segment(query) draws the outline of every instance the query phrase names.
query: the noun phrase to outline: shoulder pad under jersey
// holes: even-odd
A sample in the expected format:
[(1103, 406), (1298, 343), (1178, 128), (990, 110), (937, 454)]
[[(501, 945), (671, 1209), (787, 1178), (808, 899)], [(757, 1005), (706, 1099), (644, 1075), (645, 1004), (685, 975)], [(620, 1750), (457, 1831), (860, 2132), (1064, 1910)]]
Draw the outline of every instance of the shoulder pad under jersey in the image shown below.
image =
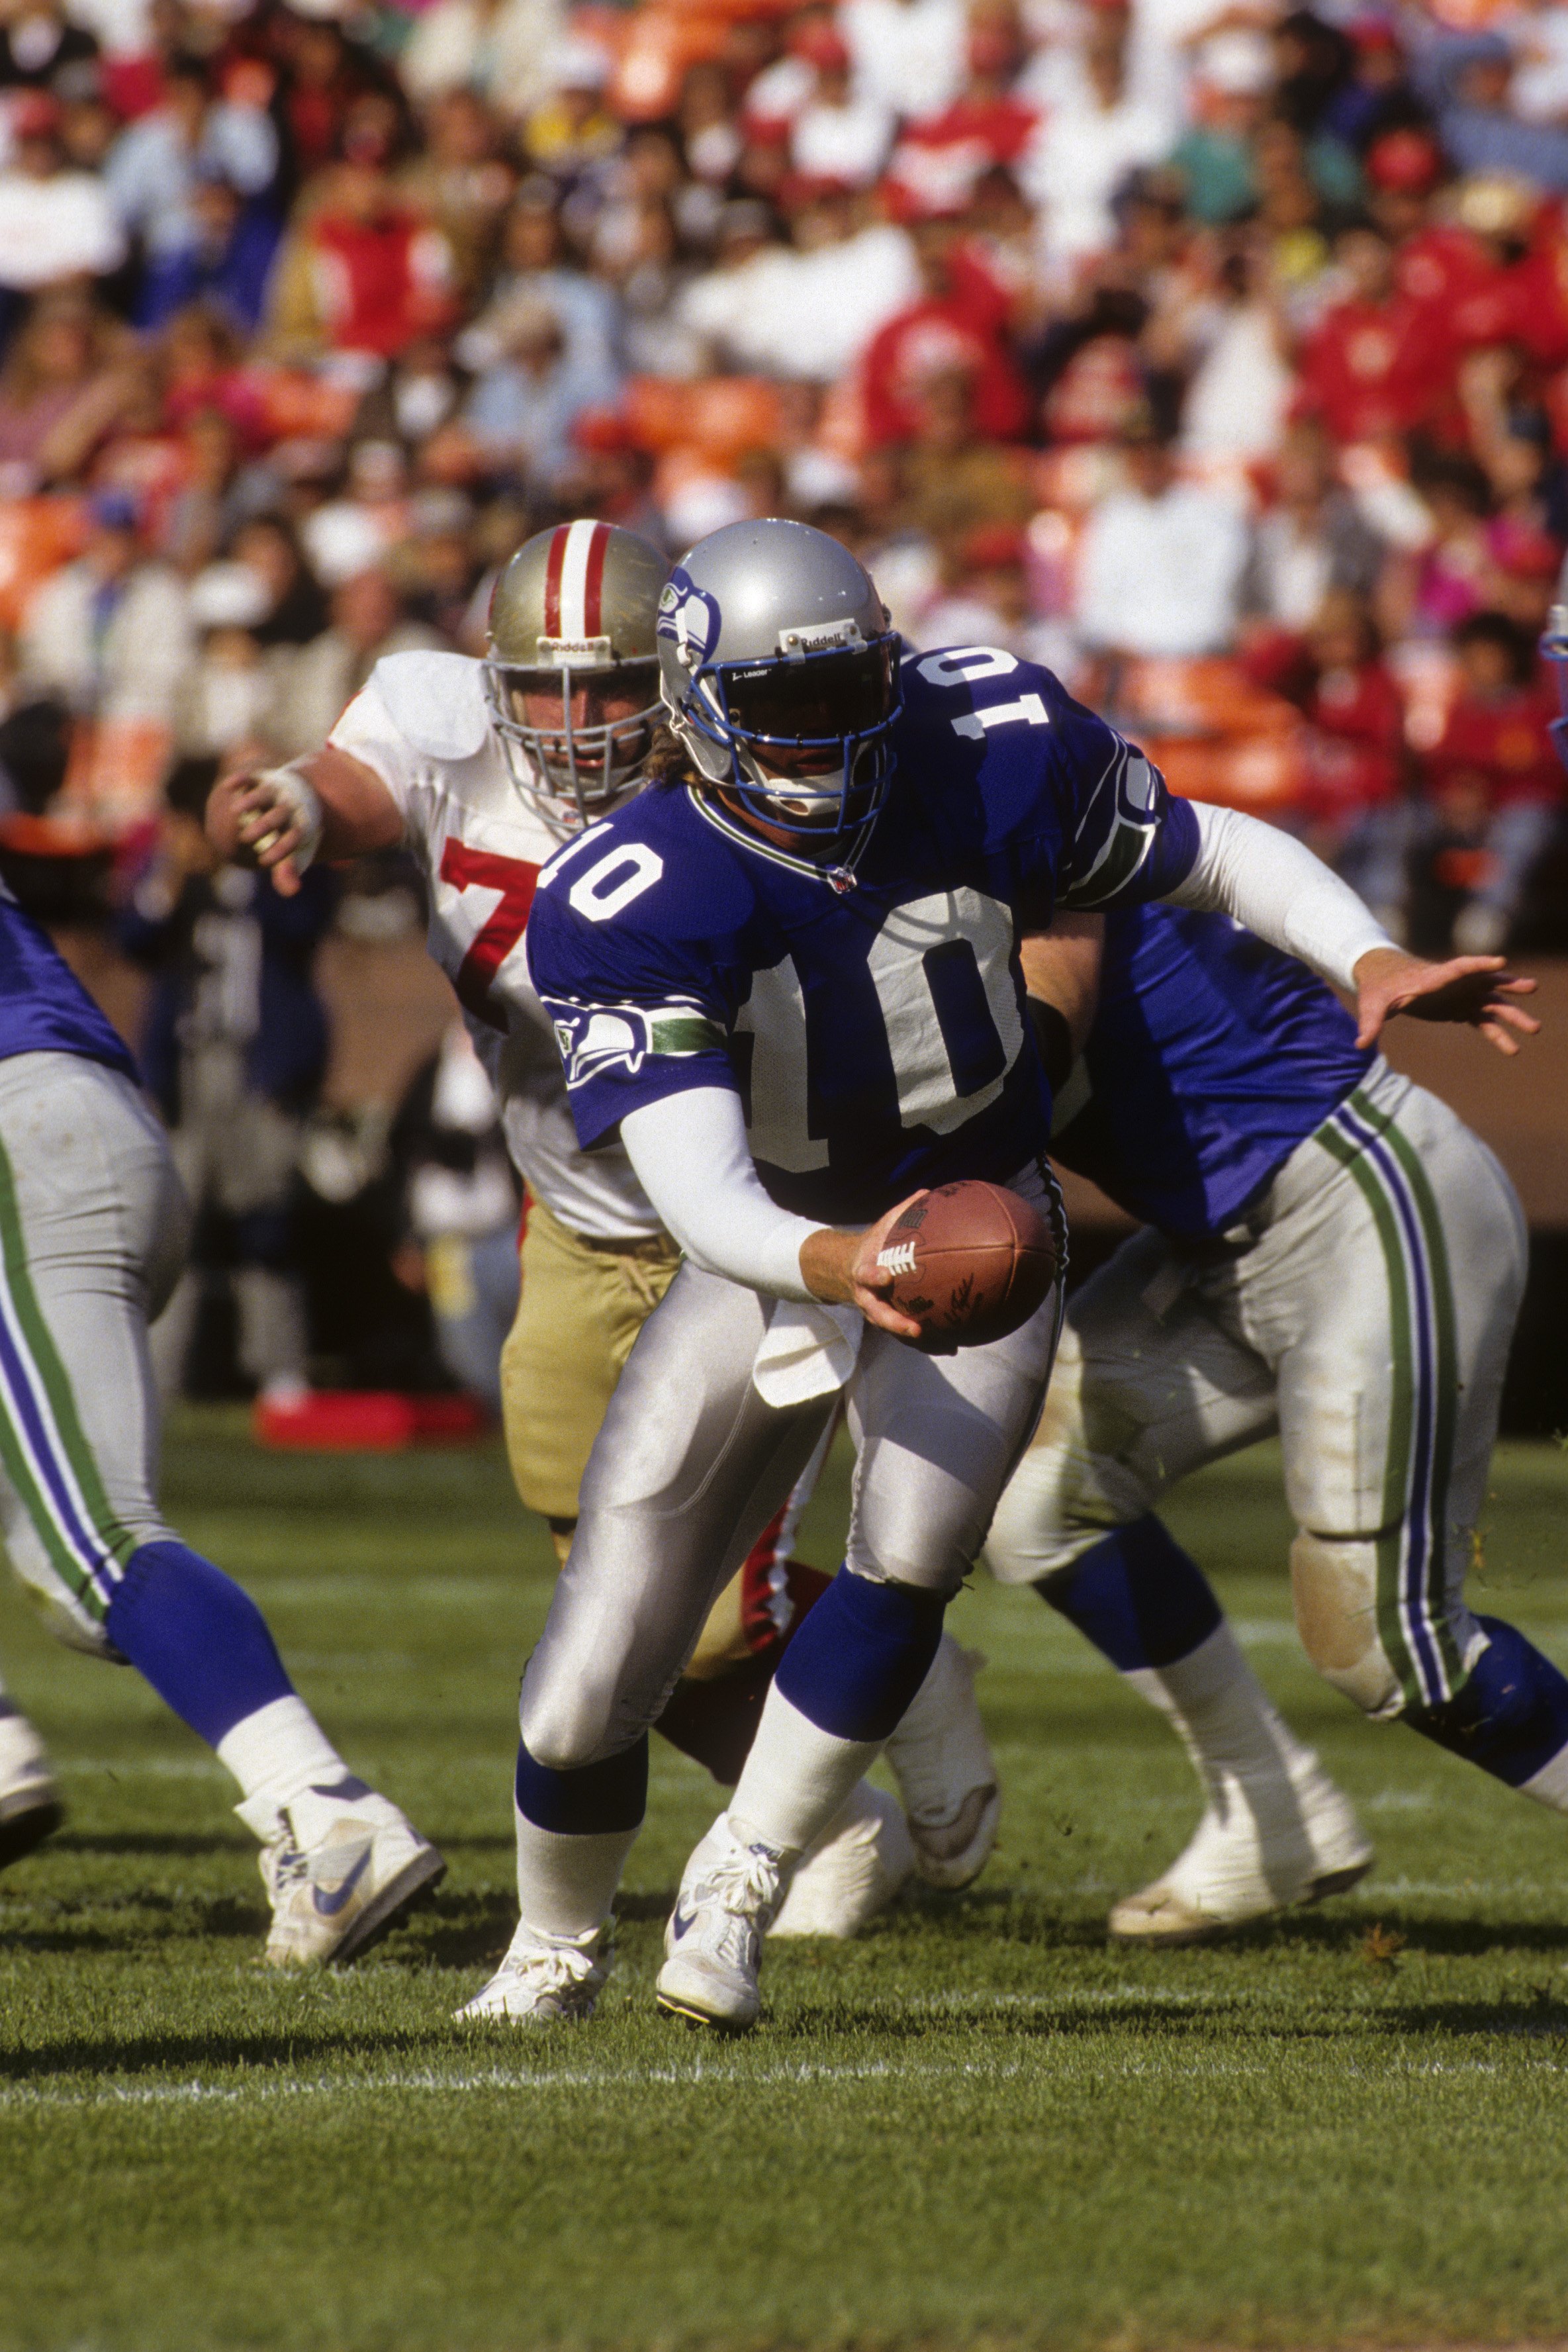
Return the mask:
[(371, 678), (400, 733), (415, 751), (427, 757), (455, 761), (474, 757), (484, 748), (490, 724), (479, 661), (443, 650), (417, 649), (383, 656), (375, 666)]

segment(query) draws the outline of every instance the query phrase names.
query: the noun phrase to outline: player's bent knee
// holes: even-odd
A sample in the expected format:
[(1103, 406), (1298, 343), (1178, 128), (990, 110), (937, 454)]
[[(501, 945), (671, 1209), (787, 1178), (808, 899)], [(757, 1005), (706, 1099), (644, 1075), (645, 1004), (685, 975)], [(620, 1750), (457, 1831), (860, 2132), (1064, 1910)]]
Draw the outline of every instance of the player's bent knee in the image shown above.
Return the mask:
[(568, 1688), (561, 1678), (552, 1677), (541, 1686), (531, 1688), (528, 1676), (525, 1675), (519, 1704), (519, 1730), (527, 1749), (538, 1764), (553, 1771), (573, 1771), (603, 1762), (632, 1747), (653, 1717), (633, 1704), (618, 1703), (614, 1693), (594, 1688)]
[(1375, 1537), (1328, 1537), (1301, 1529), (1292, 1542), (1291, 1559), (1293, 1609), (1299, 1633), (1309, 1659), (1328, 1682), (1372, 1717), (1386, 1718), (1399, 1712), (1403, 1700), (1398, 1681), (1382, 1647), (1377, 1622), (1377, 1542)]
[(1113, 1529), (1100, 1519), (1092, 1524), (1073, 1509), (1067, 1457), (1060, 1450), (1036, 1445), (1025, 1454), (998, 1504), (985, 1543), (985, 1554), (993, 1577), (1002, 1584), (1031, 1584), (1072, 1563)]

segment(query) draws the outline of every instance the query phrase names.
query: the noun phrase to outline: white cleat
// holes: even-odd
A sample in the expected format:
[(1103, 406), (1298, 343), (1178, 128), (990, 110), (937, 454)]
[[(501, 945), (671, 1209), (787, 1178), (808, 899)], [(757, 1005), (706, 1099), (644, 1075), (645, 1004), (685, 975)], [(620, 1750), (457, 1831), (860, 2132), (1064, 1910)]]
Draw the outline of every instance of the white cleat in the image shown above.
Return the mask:
[(965, 1651), (951, 1634), (945, 1633), (928, 1675), (883, 1751), (898, 1785), (915, 1848), (916, 1870), (927, 1884), (952, 1891), (967, 1886), (979, 1874), (995, 1848), (1001, 1807), (998, 1774), (974, 1693), (975, 1676), (986, 1662), (979, 1654)]
[(31, 1724), (5, 1699), (0, 1701), (0, 1869), (25, 1857), (62, 1823), (65, 1813), (60, 1793), (43, 1744)]
[(688, 1862), (665, 1933), (666, 1958), (656, 1982), (657, 2004), (665, 2012), (725, 2032), (742, 2032), (755, 2022), (760, 2008), (758, 1982), (762, 1941), (779, 1907), (786, 1856), (763, 1843), (743, 1843), (723, 1813), (696, 1847)]
[(613, 1963), (610, 1947), (601, 1948), (601, 1928), (577, 1938), (554, 1937), (520, 1922), (496, 1975), (454, 2015), (460, 2021), (492, 2020), (533, 2026), (583, 2022), (593, 2015), (599, 1994)]
[[(389, 1801), (352, 1780), (337, 1789), (312, 1789), (273, 1813), (267, 1827), (252, 1819), (266, 1839), (257, 1863), (273, 1907), (273, 1921), (263, 1958), (271, 1968), (288, 1968), (346, 1960), (361, 1952), (445, 1873), (444, 1859)], [(246, 1819), (249, 1807), (235, 1809)]]
[(804, 1853), (768, 1934), (772, 1937), (811, 1936), (850, 1939), (891, 1905), (916, 1866), (916, 1853), (900, 1805), (890, 1796), (862, 1780), (829, 1826)]
[(1175, 1946), (1207, 1939), (1245, 1922), (1345, 1892), (1366, 1874), (1375, 1858), (1348, 1800), (1309, 1753), (1305, 1762), (1265, 1783), (1228, 1775), (1218, 1797), (1208, 1804), (1187, 1847), (1158, 1881), (1114, 1905), (1109, 1917), (1109, 1934), (1121, 1940)]

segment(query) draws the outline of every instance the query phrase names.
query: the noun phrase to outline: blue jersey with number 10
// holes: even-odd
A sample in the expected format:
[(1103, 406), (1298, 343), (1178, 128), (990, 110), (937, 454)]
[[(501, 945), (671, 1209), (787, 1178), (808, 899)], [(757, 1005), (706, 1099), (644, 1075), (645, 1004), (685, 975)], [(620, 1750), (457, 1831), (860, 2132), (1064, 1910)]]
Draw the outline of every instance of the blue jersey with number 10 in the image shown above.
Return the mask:
[(1016, 939), (1047, 926), (1055, 904), (1094, 908), (1165, 895), (1186, 876), (1197, 852), (1197, 821), (1145, 759), (1043, 670), (1000, 651), (972, 647), (905, 657), (892, 788), (849, 889), (778, 851), (687, 785), (655, 786), (560, 850), (542, 870), (526, 939), (530, 976), (555, 1024), (579, 1137), (585, 1149), (611, 1139), (625, 1113), (674, 1092), (721, 1084), (740, 1092), (758, 1176), (780, 1206), (830, 1222), (869, 1222), (912, 1190), (968, 1176), (1006, 1181), (1047, 1149), (1050, 1096), (1025, 1015)]

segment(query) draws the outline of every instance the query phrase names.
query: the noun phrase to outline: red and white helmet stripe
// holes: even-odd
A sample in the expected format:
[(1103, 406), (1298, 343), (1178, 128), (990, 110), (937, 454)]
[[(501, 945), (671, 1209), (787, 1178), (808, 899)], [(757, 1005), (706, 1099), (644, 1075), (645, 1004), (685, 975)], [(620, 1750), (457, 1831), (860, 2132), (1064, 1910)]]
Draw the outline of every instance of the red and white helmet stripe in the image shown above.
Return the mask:
[(601, 635), (603, 577), (611, 528), (603, 522), (581, 520), (558, 527), (552, 536), (546, 570), (544, 636), (578, 642)]

